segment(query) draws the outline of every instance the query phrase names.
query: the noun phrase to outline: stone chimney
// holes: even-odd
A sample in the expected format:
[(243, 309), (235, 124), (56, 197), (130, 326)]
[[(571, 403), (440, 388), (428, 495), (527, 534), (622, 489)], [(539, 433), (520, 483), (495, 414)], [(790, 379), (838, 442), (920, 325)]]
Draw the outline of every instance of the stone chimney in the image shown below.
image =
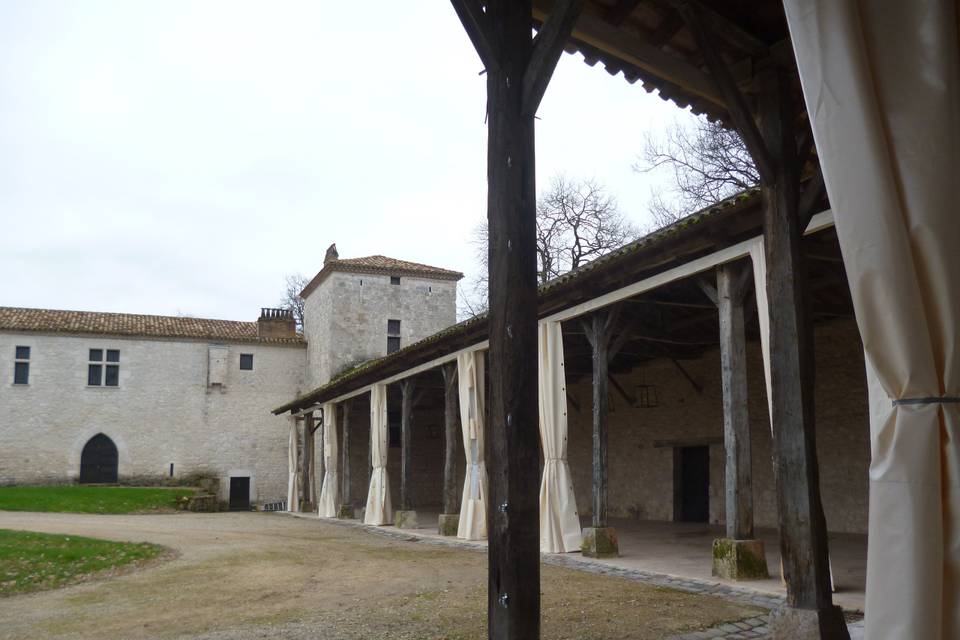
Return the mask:
[(294, 319), (292, 310), (288, 309), (272, 308), (261, 308), (261, 314), (258, 320), (258, 338), (292, 338), (296, 336), (296, 324)]
[(327, 248), (324, 260), (324, 265), (339, 258), (339, 256), (335, 242)]

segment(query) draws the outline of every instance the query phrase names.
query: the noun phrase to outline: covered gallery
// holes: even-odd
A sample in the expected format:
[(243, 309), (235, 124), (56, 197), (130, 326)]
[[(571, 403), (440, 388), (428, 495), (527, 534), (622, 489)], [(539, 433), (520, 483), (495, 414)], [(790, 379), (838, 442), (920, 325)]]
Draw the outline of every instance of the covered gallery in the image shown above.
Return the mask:
[[(589, 405), (573, 380), (584, 365), (574, 354), (590, 342), (592, 371), (602, 371), (613, 351), (613, 379), (622, 365), (643, 372), (691, 347), (696, 308), (629, 302), (613, 313), (612, 303), (646, 296), (689, 301), (699, 284), (688, 276), (721, 265), (715, 295), (720, 311), (721, 356), (726, 405), (743, 387), (743, 367), (737, 363), (741, 261), (752, 263), (759, 335), (766, 369), (777, 520), (788, 603), (770, 621), (775, 637), (846, 638), (847, 631), (830, 595), (825, 511), (834, 510), (829, 484), (836, 465), (827, 462), (841, 447), (818, 451), (817, 440), (829, 438), (824, 403), (815, 403), (814, 342), (809, 323), (817, 306), (807, 298), (819, 261), (807, 259), (812, 236), (806, 220), (827, 191), (865, 358), (871, 445), (866, 624), (868, 638), (954, 638), (960, 633), (960, 360), (958, 356), (960, 227), (956, 222), (955, 172), (960, 160), (960, 22), (956, 0), (897, 1), (821, 0), (452, 0), (483, 65), (487, 84), (489, 269), (489, 402), (468, 386), (468, 435), (483, 433), (488, 445), (474, 447), (470, 456), (489, 454), (488, 622), (491, 637), (530, 638), (539, 636), (538, 530), (557, 544), (574, 541), (563, 443), (576, 467), (576, 435), (563, 418), (562, 399), (569, 390), (584, 412)], [(585, 58), (739, 131), (760, 173), (760, 226), (740, 241), (704, 220), (700, 229), (633, 246), (638, 258), (606, 271), (602, 261), (537, 293), (535, 277), (535, 114), (563, 49), (581, 51)], [(440, 336), (308, 396), (307, 401), (341, 401), (363, 384), (381, 398), (384, 383), (419, 373), (407, 359), (422, 353), (422, 370), (451, 358), (434, 345), (467, 349), (484, 343), (483, 322), (458, 328), (446, 344)], [(750, 522), (765, 520), (762, 493), (747, 490), (743, 405), (757, 418), (755, 403), (734, 402), (725, 414), (728, 536), (747, 536)], [(607, 513), (630, 503), (618, 493), (617, 455), (607, 455), (604, 375), (595, 380), (591, 524), (603, 531)], [(382, 516), (388, 463), (383, 411), (376, 411), (369, 519)], [(647, 306), (666, 316), (659, 342), (618, 337), (635, 319), (641, 336), (658, 327)], [(555, 422), (543, 426), (547, 492), (541, 506), (537, 490), (540, 415)], [(863, 405), (862, 380), (843, 388), (839, 406)], [(860, 349), (852, 329), (830, 352)], [(757, 485), (765, 460), (758, 431), (754, 430)], [(559, 375), (559, 343), (570, 353), (567, 376)], [(635, 473), (652, 460), (653, 455), (636, 455)], [(584, 492), (575, 467), (572, 493)]]

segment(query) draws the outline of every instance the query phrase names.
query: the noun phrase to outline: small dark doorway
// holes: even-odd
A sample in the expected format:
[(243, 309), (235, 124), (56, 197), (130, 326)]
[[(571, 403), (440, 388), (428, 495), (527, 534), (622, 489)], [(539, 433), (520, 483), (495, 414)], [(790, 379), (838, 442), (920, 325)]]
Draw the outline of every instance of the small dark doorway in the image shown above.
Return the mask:
[(101, 433), (91, 438), (83, 448), (81, 458), (80, 483), (116, 483), (118, 479), (118, 450), (112, 439)]
[(675, 448), (675, 473), (674, 477), (675, 495), (675, 520), (686, 522), (709, 522), (709, 446), (689, 446)]
[(250, 477), (230, 477), (229, 506), (230, 510), (250, 510)]

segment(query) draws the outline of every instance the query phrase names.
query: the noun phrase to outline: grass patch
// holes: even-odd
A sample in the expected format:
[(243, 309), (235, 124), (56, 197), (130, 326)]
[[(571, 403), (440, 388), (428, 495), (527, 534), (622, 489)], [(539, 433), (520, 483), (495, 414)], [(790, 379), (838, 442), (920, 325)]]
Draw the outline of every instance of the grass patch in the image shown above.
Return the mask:
[(129, 513), (167, 511), (175, 509), (178, 503), (195, 493), (196, 489), (87, 486), (66, 485), (62, 486), (22, 486), (0, 487), (0, 510), (15, 511), (91, 513), (100, 514), (125, 514)]
[(164, 548), (155, 544), (116, 542), (76, 536), (5, 530), (0, 529), (0, 597), (64, 586), (133, 566), (138, 566), (156, 558), (165, 552)]

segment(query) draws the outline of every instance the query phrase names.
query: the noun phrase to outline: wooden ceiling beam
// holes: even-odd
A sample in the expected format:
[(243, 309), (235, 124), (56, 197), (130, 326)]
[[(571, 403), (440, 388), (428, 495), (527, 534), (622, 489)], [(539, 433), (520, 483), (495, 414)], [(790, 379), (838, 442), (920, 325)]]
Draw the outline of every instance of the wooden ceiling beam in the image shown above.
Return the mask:
[(618, 26), (624, 22), (633, 12), (642, 0), (619, 0), (609, 11), (606, 19), (611, 25)]
[(760, 38), (746, 30), (737, 23), (723, 16), (712, 9), (695, 0), (656, 0), (656, 4), (663, 6), (665, 5), (676, 9), (680, 9), (686, 6), (696, 10), (714, 26), (713, 30), (717, 36), (729, 44), (753, 56), (765, 55), (768, 48), (767, 44)]

